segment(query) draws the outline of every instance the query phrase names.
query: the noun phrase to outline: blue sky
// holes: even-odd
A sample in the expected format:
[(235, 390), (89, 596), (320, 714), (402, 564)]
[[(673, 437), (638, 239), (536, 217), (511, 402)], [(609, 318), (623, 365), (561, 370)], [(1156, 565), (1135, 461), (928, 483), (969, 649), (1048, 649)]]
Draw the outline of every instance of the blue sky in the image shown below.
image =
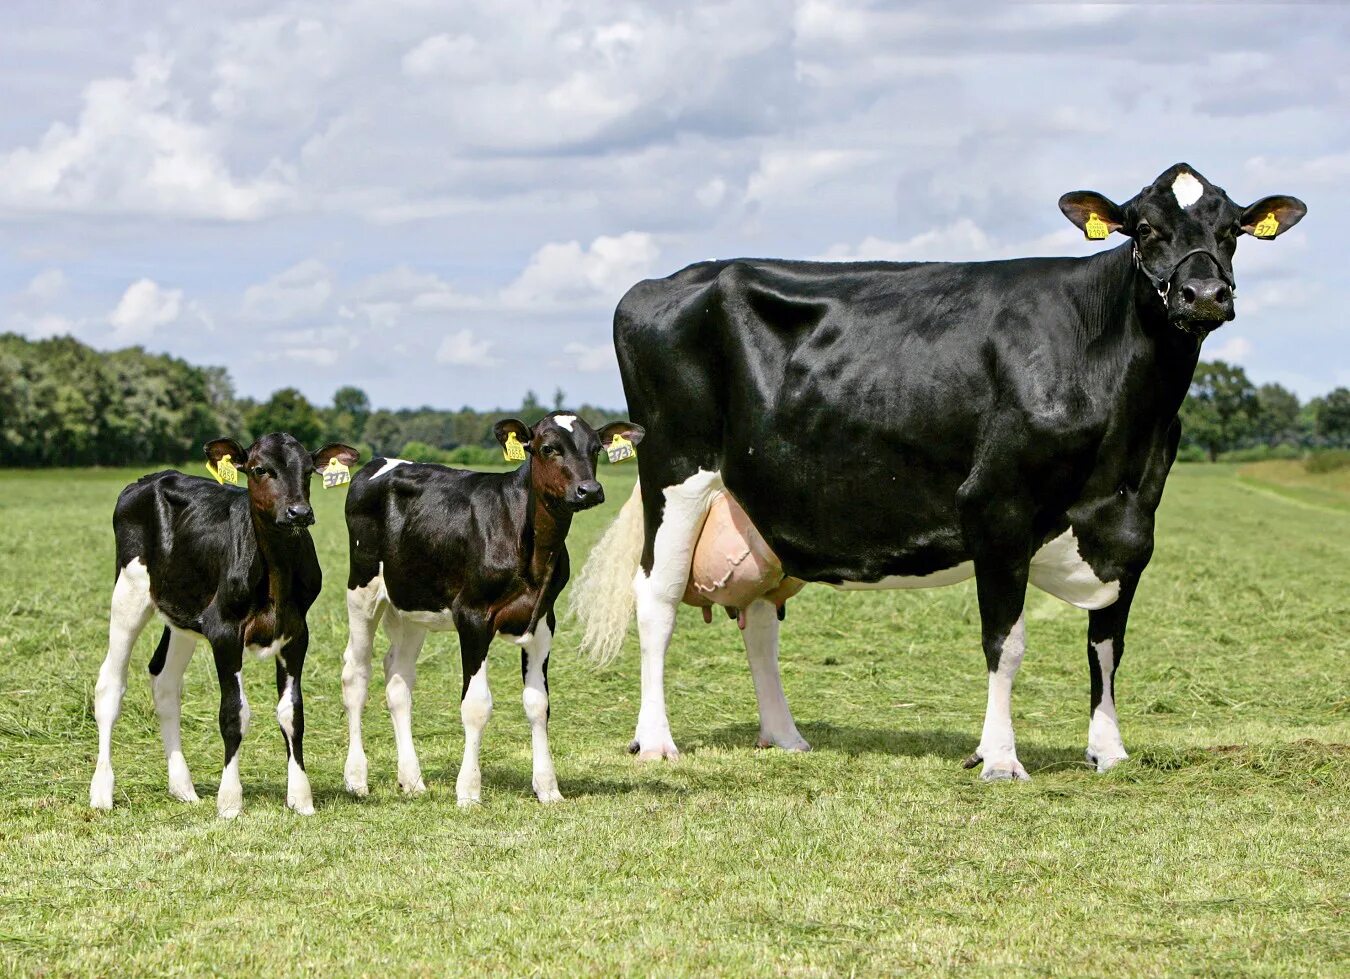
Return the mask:
[(820, 0), (705, 3), (415, 2), (7, 3), (0, 67), (0, 328), (38, 337), (69, 332), (101, 348), (135, 344), (229, 368), (239, 392), (257, 396), (288, 384), (325, 403), (339, 384), (360, 384), (378, 405), (499, 406), (562, 386), (572, 402), (623, 403), (609, 336), (613, 305), (632, 281), (730, 255), (955, 260), (1094, 250), (1057, 212), (1064, 191), (1091, 187), (1122, 202), (1174, 162), (1185, 160), (1243, 204), (1272, 193), (1295, 194), (1310, 206), (1305, 222), (1273, 243), (1243, 238), (1236, 261), (1238, 318), (1208, 339), (1205, 355), (1240, 362), (1257, 382), (1279, 381), (1307, 397), (1350, 382), (1350, 335), (1340, 297), (1350, 221), (1350, 8), (1327, 5), (906, 5)]

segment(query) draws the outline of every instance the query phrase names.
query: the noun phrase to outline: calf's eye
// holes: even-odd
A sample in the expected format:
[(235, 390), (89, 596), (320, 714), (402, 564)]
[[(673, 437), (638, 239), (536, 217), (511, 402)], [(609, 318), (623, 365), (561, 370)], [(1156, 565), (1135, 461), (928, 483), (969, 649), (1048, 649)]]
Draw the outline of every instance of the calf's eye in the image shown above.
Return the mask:
[(1152, 227), (1146, 222), (1140, 221), (1136, 228), (1136, 234), (1141, 240), (1152, 235), (1153, 231)]

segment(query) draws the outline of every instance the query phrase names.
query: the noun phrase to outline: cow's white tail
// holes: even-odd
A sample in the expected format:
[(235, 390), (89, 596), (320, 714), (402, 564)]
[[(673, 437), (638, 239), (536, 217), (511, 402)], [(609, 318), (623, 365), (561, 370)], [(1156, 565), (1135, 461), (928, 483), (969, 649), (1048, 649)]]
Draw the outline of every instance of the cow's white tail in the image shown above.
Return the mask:
[(590, 553), (588, 559), (570, 592), (570, 610), (583, 626), (579, 646), (592, 660), (601, 665), (607, 664), (618, 654), (634, 614), (635, 599), (633, 583), (640, 562), (644, 539), (643, 504), (638, 483), (619, 514)]

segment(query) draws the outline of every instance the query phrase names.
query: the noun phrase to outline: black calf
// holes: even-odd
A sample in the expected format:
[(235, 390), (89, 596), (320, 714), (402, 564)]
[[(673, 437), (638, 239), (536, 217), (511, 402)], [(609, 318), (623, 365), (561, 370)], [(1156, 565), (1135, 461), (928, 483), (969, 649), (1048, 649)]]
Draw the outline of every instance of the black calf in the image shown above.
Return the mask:
[(99, 757), (89, 794), (92, 807), (111, 809), (114, 780), (110, 757), (112, 728), (119, 714), (132, 647), (155, 610), (168, 622), (150, 664), (152, 690), (168, 762), (170, 794), (184, 801), (198, 801), (181, 749), (179, 725), (182, 678), (199, 637), (211, 644), (221, 691), (219, 722), (225, 746), (225, 765), (217, 798), (218, 814), (232, 819), (243, 806), (237, 754), (251, 716), (241, 682), (244, 649), (276, 657), (279, 721), (289, 751), (287, 805), (305, 815), (314, 811), (303, 759), (303, 710), (300, 681), (308, 640), (305, 614), (321, 590), (321, 570), (307, 528), (315, 521), (309, 501), (309, 476), (334, 459), (347, 466), (357, 461), (355, 449), (334, 443), (312, 454), (289, 435), (271, 434), (258, 439), (246, 452), (234, 439), (218, 439), (204, 446), (211, 466), (220, 473), (235, 465), (247, 479), (247, 492), (170, 470), (148, 475), (125, 488), (119, 497), (114, 516), (118, 573), (112, 598), (109, 647), (96, 687), (95, 710), (99, 731)]

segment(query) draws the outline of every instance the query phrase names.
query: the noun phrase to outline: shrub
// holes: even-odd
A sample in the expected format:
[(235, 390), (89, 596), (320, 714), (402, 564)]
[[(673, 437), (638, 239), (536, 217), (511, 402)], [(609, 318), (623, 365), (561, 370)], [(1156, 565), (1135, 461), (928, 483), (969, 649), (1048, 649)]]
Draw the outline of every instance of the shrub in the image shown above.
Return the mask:
[(449, 460), (449, 453), (441, 449), (419, 441), (410, 441), (404, 445), (398, 454), (399, 458), (414, 462), (446, 464)]
[(1203, 448), (1197, 445), (1181, 446), (1177, 452), (1176, 461), (1186, 463), (1192, 463), (1205, 462), (1208, 458), (1207, 454)]
[(1310, 473), (1329, 473), (1343, 468), (1350, 467), (1350, 449), (1327, 449), (1315, 452), (1308, 456), (1304, 463), (1305, 470)]
[(447, 461), (454, 465), (487, 465), (502, 464), (502, 452), (498, 449), (474, 445), (461, 445), (447, 453)]
[(1218, 461), (1239, 463), (1256, 462), (1271, 460), (1281, 460), (1300, 459), (1304, 453), (1298, 446), (1286, 444), (1280, 444), (1275, 446), (1261, 445), (1240, 449), (1231, 450), (1219, 454)]

